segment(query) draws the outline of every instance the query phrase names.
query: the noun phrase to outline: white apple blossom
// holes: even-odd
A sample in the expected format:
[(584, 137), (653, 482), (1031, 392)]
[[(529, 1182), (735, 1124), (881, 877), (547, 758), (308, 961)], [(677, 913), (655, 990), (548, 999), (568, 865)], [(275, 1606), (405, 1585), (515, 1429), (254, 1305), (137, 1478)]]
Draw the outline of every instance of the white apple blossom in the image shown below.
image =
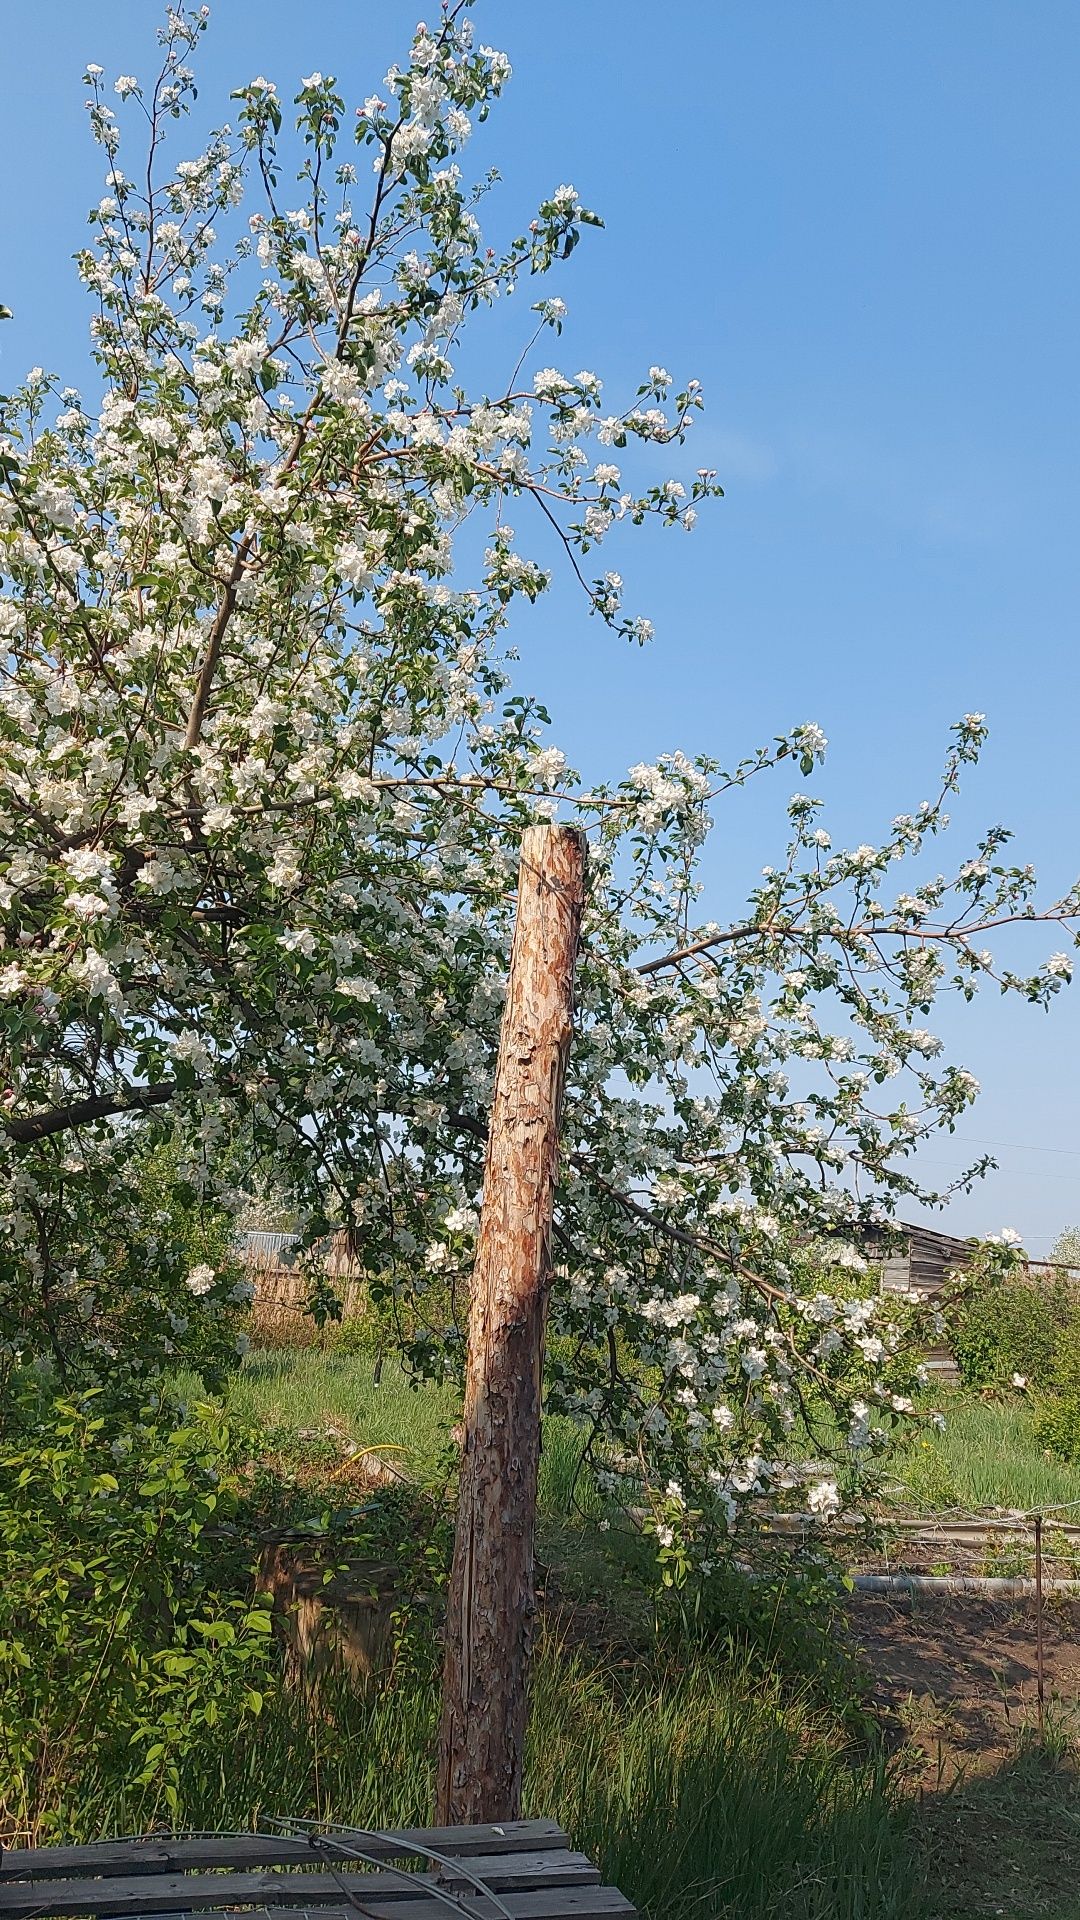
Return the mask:
[[(1012, 920), (1074, 923), (1077, 893), (1037, 910), (1030, 869), (1006, 865), (1004, 829), (991, 829), (948, 876), (930, 865), (951, 796), (986, 735), (979, 714), (955, 728), (938, 799), (899, 817), (881, 843), (834, 855), (810, 794), (791, 806), (788, 847), (726, 924), (702, 900), (713, 814), (724, 793), (775, 767), (810, 778), (827, 745), (816, 723), (797, 725), (735, 763), (665, 751), (616, 782), (580, 785), (528, 688), (529, 604), (545, 591), (552, 519), (582, 592), (579, 644), (608, 649), (653, 638), (649, 621), (624, 607), (623, 562), (589, 578), (595, 543), (618, 544), (644, 519), (686, 528), (720, 485), (681, 452), (703, 396), (656, 364), (636, 392), (607, 395), (592, 370), (469, 383), (450, 363), (474, 314), (556, 268), (596, 219), (572, 186), (557, 187), (516, 241), (489, 248), (471, 185), (452, 156), (509, 80), (506, 57), (472, 41), (465, 8), (451, 8), (352, 117), (332, 75), (310, 73), (294, 98), (299, 135), (265, 75), (240, 90), (234, 126), (174, 165), (204, 13), (174, 7), (161, 41), (170, 138), (123, 170), (120, 121), (158, 112), (150, 86), (114, 116), (90, 70), (90, 127), (105, 156), (106, 188), (81, 259), (101, 395), (92, 416), (39, 368), (0, 402), (0, 1335), (93, 1381), (175, 1360), (186, 1276), (143, 1220), (131, 1165), (141, 1142), (169, 1141), (201, 1202), (228, 1212), (268, 1165), (300, 1222), (300, 1252), (344, 1228), (409, 1308), (415, 1363), (453, 1373), (460, 1358), (454, 1293), (475, 1219), (524, 825), (557, 813), (588, 825), (591, 866), (556, 1218), (547, 1403), (581, 1422), (597, 1457), (628, 1456), (661, 1525), (708, 1550), (754, 1500), (800, 1497), (806, 1395), (827, 1409), (844, 1467), (811, 1489), (810, 1508), (828, 1518), (847, 1474), (868, 1469), (914, 1380), (867, 1263), (867, 1237), (919, 1187), (911, 1150), (961, 1114), (979, 1089), (918, 1022), (940, 991), (994, 983), (1045, 1006), (1070, 973), (1060, 953), (1031, 976), (1010, 973), (977, 943)], [(562, 330), (565, 303), (544, 297), (522, 324)], [(373, 163), (366, 205), (355, 186), (352, 133)], [(293, 211), (267, 185), (293, 167), (303, 182)]]
[(809, 1490), (807, 1496), (807, 1506), (810, 1512), (822, 1518), (829, 1518), (839, 1512), (842, 1503), (836, 1483), (831, 1480), (823, 1480), (814, 1484)]

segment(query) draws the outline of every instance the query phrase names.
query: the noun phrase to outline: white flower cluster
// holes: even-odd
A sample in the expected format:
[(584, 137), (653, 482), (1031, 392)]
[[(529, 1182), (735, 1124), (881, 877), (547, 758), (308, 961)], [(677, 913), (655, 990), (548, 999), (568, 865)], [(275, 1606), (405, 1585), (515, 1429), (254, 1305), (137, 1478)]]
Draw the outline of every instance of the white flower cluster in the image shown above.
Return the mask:
[[(180, 1152), (184, 1188), (229, 1219), (268, 1167), (311, 1243), (340, 1223), (404, 1304), (424, 1366), (458, 1364), (461, 1276), (472, 1255), (523, 824), (562, 808), (590, 824), (590, 878), (555, 1239), (568, 1268), (552, 1291), (552, 1396), (642, 1477), (674, 1542), (693, 1532), (698, 1512), (726, 1530), (753, 1501), (799, 1502), (828, 1520), (914, 1393), (901, 1335), (905, 1305), (874, 1294), (871, 1192), (916, 1196), (911, 1150), (979, 1091), (920, 1020), (944, 984), (974, 991), (987, 977), (1044, 1005), (1072, 970), (1064, 952), (1028, 979), (1000, 975), (980, 938), (1033, 912), (1031, 870), (1006, 868), (996, 828), (949, 879), (919, 865), (986, 727), (971, 714), (957, 728), (939, 799), (898, 817), (884, 843), (835, 854), (810, 794), (790, 802), (790, 845), (728, 925), (701, 909), (713, 801), (792, 760), (809, 780), (827, 740), (808, 722), (731, 767), (671, 752), (585, 794), (505, 648), (507, 622), (550, 578), (515, 528), (558, 529), (590, 611), (625, 639), (650, 639), (614, 565), (589, 584), (587, 554), (649, 519), (690, 530), (716, 476), (650, 474), (657, 447), (678, 453), (703, 399), (657, 363), (625, 405), (587, 368), (469, 392), (454, 362), (471, 316), (555, 267), (595, 218), (565, 183), (505, 249), (488, 248), (459, 149), (510, 76), (506, 57), (473, 43), (465, 13), (451, 9), (348, 122), (332, 76), (311, 72), (295, 96), (302, 205), (263, 190), (285, 167), (282, 101), (264, 75), (240, 91), (236, 130), (168, 169), (172, 142), (122, 167), (120, 121), (157, 97), (183, 123), (203, 13), (176, 8), (154, 86), (122, 75), (113, 94), (88, 70), (90, 121), (107, 173), (79, 270), (90, 299), (102, 399), (94, 411), (38, 368), (0, 407), (0, 1021), (8, 1069), (0, 1093), (0, 1339), (65, 1353), (94, 1380), (125, 1364), (175, 1364), (188, 1321), (228, 1321), (214, 1267), (187, 1264), (141, 1209), (135, 1163), (143, 1150)], [(844, 1464), (806, 1466), (801, 1387), (829, 1402)], [(362, 205), (344, 125), (371, 151), (375, 185)], [(561, 332), (565, 303), (545, 297), (528, 321)]]

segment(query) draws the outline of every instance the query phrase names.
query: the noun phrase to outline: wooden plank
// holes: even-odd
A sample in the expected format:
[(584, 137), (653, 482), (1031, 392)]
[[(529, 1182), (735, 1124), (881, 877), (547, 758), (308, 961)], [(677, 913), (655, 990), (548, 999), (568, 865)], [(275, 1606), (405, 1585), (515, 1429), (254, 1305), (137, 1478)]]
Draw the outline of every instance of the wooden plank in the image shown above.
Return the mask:
[(909, 1287), (911, 1278), (909, 1252), (890, 1255), (884, 1262), (882, 1267), (881, 1286), (883, 1291), (904, 1291)]
[[(394, 1898), (410, 1891), (405, 1877), (376, 1871), (365, 1872), (343, 1866), (335, 1871), (205, 1873), (6, 1883), (0, 1890), (0, 1914), (12, 1920), (36, 1920), (37, 1916), (101, 1915), (124, 1916), (189, 1912), (196, 1907), (219, 1908), (254, 1905), (281, 1907), (321, 1907), (341, 1904), (344, 1879), (364, 1902), (373, 1897)], [(528, 1852), (473, 1855), (468, 1864), (471, 1871), (492, 1888), (549, 1888), (598, 1883), (601, 1876), (583, 1854), (556, 1848)], [(469, 1883), (449, 1868), (443, 1875), (448, 1885), (460, 1887)]]
[[(70, 1876), (105, 1874), (126, 1877), (134, 1874), (204, 1870), (216, 1867), (254, 1868), (316, 1864), (326, 1856), (297, 1835), (252, 1834), (185, 1836), (150, 1835), (142, 1838), (104, 1841), (77, 1846), (5, 1850), (0, 1857), (0, 1885), (11, 1880), (57, 1880)], [(482, 1853), (513, 1853), (568, 1846), (568, 1836), (554, 1821), (535, 1819), (503, 1824), (386, 1831), (385, 1839), (357, 1838), (352, 1842), (377, 1859), (405, 1858), (412, 1842), (440, 1853), (463, 1858)], [(346, 1845), (351, 1844), (348, 1832), (339, 1829), (336, 1836)]]
[[(572, 1886), (555, 1889), (499, 1892), (499, 1902), (515, 1920), (634, 1920), (636, 1909), (616, 1888), (605, 1886)], [(454, 1920), (450, 1909), (432, 1895), (412, 1897), (411, 1889), (404, 1889), (401, 1898), (370, 1897), (366, 1889), (361, 1904), (374, 1915), (386, 1920)], [(501, 1920), (497, 1909), (480, 1895), (455, 1889), (455, 1898), (466, 1901), (476, 1920)], [(315, 1909), (314, 1920), (359, 1920), (355, 1907)], [(280, 1909), (260, 1908), (247, 1909), (237, 1920), (280, 1920)], [(219, 1909), (192, 1912), (186, 1920), (226, 1920)], [(291, 1909), (290, 1920), (304, 1920), (303, 1910)], [(148, 1912), (139, 1916), (139, 1920), (166, 1920)]]

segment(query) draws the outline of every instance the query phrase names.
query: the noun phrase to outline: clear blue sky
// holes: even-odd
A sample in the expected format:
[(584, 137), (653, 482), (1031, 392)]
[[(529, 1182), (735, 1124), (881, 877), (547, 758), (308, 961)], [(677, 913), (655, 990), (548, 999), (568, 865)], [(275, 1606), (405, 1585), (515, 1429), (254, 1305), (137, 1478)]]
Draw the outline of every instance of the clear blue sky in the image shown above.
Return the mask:
[[(1077, 383), (1080, 11), (1074, 0), (906, 0), (904, 5), (841, 0), (480, 0), (478, 32), (510, 53), (515, 79), (469, 157), (505, 175), (489, 217), (507, 234), (547, 188), (571, 180), (608, 225), (578, 249), (558, 288), (571, 308), (559, 363), (596, 368), (619, 393), (653, 360), (703, 379), (711, 406), (692, 463), (716, 465), (728, 493), (692, 537), (647, 535), (611, 556), (658, 635), (645, 654), (623, 652), (562, 590), (522, 624), (523, 682), (547, 695), (559, 741), (591, 778), (676, 745), (732, 758), (801, 718), (819, 721), (833, 744), (821, 779), (838, 837), (862, 841), (930, 792), (951, 718), (983, 709), (993, 726), (986, 761), (954, 815), (959, 829), (1002, 818), (1017, 827), (1017, 849), (1061, 889), (1080, 865), (1076, 523), (1080, 482), (1080, 392)], [(87, 308), (68, 263), (99, 185), (100, 157), (84, 128), (82, 66), (148, 75), (158, 11), (148, 0), (48, 1), (8, 9), (0, 134), (0, 294), (17, 316), (0, 334), (0, 385), (39, 361), (78, 384), (85, 377)], [(999, 1143), (1000, 1170), (942, 1222), (960, 1233), (1016, 1225), (1037, 1253), (1080, 1211), (1080, 987), (1048, 1017), (995, 1000), (940, 1016), (937, 1025), (986, 1090), (962, 1129), (965, 1141)], [(202, 56), (200, 110), (227, 119), (229, 88), (264, 71), (283, 91), (314, 67), (337, 72), (350, 98), (363, 97), (404, 50), (417, 13), (401, 0), (218, 0)], [(717, 912), (734, 904), (781, 845), (786, 775), (759, 798), (740, 796), (721, 819), (712, 870)], [(947, 1141), (927, 1154), (927, 1179), (945, 1179), (965, 1149)]]

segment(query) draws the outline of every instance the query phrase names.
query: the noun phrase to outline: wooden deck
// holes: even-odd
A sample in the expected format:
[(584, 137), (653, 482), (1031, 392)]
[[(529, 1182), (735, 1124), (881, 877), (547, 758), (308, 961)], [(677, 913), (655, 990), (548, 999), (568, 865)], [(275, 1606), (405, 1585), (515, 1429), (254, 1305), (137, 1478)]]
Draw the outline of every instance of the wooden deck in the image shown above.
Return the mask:
[(159, 1916), (189, 1915), (194, 1920), (220, 1920), (233, 1909), (246, 1908), (245, 1920), (277, 1920), (281, 1910), (319, 1920), (447, 1920), (453, 1915), (488, 1920), (633, 1920), (633, 1907), (615, 1888), (602, 1886), (600, 1874), (553, 1821), (531, 1820), (499, 1825), (377, 1832), (289, 1823), (279, 1832), (220, 1835), (155, 1835), (75, 1846), (7, 1850), (0, 1854), (0, 1920), (64, 1920), (84, 1915), (94, 1920), (144, 1920)]

